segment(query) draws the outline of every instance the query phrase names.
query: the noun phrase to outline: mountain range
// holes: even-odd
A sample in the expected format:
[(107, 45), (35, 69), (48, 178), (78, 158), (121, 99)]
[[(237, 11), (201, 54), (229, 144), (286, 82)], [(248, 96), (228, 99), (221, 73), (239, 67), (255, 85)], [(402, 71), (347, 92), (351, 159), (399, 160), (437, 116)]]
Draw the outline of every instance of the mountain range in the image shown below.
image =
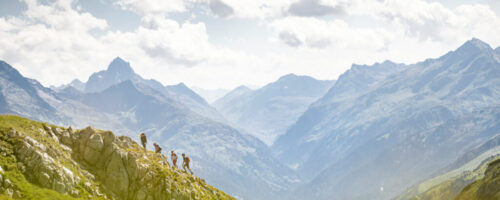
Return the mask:
[(278, 139), (272, 147), (280, 161), (296, 169), (299, 177), (308, 183), (296, 191), (296, 195), (318, 199), (388, 199), (395, 196), (411, 185), (422, 180), (451, 162), (464, 152), (481, 143), (500, 131), (500, 60), (498, 54), (487, 44), (477, 39), (471, 39), (456, 50), (436, 59), (429, 59), (415, 64), (407, 65), (396, 64), (389, 61), (371, 66), (362, 66), (354, 65), (338, 79), (334, 86), (320, 99), (311, 105), (308, 109), (286, 133)]
[(263, 87), (256, 90), (252, 90), (245, 86), (240, 86), (214, 102), (212, 105), (228, 120), (236, 126), (257, 137), (268, 145), (272, 145), (277, 137), (285, 133), (287, 128), (294, 123), (310, 104), (318, 99), (325, 94), (328, 89), (333, 85), (334, 81), (329, 81), (317, 80), (308, 76), (298, 76), (294, 74), (288, 74), (280, 78), (276, 81), (268, 84)]
[(167, 151), (174, 150), (187, 153), (193, 159), (193, 170), (201, 177), (206, 178), (208, 182), (236, 196), (255, 199), (272, 198), (277, 192), (285, 190), (296, 181), (292, 171), (276, 162), (266, 145), (250, 135), (240, 133), (239, 131), (223, 123), (224, 119), (200, 97), (183, 84), (171, 86), (164, 86), (153, 80), (145, 80), (134, 72), (128, 63), (120, 58), (115, 58), (110, 64), (107, 70), (94, 73), (85, 84), (85, 92), (71, 86), (59, 88), (57, 92), (43, 86), (36, 81), (23, 77), (16, 70), (6, 63), (2, 61), (1, 79), (2, 97), (9, 97), (2, 101), (2, 113), (15, 114), (60, 125), (82, 127), (90, 125), (107, 129), (137, 139), (140, 132), (145, 132), (150, 140), (158, 143)]
[[(478, 39), (471, 39), (455, 50), (439, 57), (412, 64), (404, 64), (387, 61), (370, 65), (354, 65), (335, 80), (319, 80), (309, 77), (290, 74), (255, 90), (241, 85), (210, 104), (184, 84), (165, 86), (158, 81), (145, 79), (134, 72), (129, 63), (118, 57), (112, 61), (106, 70), (92, 74), (86, 82), (76, 81), (58, 88), (46, 88), (35, 80), (24, 77), (6, 62), (0, 62), (0, 113), (18, 115), (63, 126), (85, 127), (89, 125), (138, 139), (138, 133), (145, 132), (151, 142), (160, 144), (165, 151), (173, 150), (186, 153), (192, 157), (195, 174), (206, 179), (209, 183), (240, 199), (389, 199), (399, 197), (406, 199), (441, 186), (434, 180), (468, 180), (454, 187), (452, 196), (476, 194), (480, 188), (494, 187), (490, 183), (495, 177), (496, 164), (483, 159), (486, 152), (492, 152), (496, 147), (494, 138), (500, 133), (500, 48), (494, 49)], [(455, 178), (456, 172), (465, 170), (478, 175), (471, 179)], [(424, 185), (425, 191), (411, 189)], [(481, 170), (472, 170), (472, 165), (481, 166)], [(485, 169), (488, 163), (493, 163), (490, 170)]]

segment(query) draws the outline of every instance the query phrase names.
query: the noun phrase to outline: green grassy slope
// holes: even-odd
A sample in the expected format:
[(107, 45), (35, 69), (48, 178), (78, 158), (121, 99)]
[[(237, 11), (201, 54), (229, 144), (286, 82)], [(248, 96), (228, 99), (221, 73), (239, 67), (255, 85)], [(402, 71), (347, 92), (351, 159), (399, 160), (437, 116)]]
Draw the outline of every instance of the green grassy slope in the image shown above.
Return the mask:
[(34, 121), (16, 116), (0, 115), (0, 199), (45, 199), (49, 200), (66, 199), (186, 199), (234, 199), (223, 192), (209, 185), (202, 179), (190, 175), (168, 165), (164, 156), (143, 149), (129, 138), (121, 136), (117, 137), (109, 131), (97, 130), (89, 127), (81, 130), (74, 130)]
[(458, 168), (436, 177), (427, 180), (411, 188), (404, 193), (395, 198), (395, 200), (452, 200), (459, 194), (462, 189), (472, 182), (483, 177), (489, 162), (494, 160), (500, 158), (498, 152), (500, 148), (495, 148), (485, 152), (479, 156)]
[(489, 164), (486, 170), (485, 174), (483, 178), (479, 179), (468, 185), (462, 190), (455, 200), (500, 200), (500, 158)]

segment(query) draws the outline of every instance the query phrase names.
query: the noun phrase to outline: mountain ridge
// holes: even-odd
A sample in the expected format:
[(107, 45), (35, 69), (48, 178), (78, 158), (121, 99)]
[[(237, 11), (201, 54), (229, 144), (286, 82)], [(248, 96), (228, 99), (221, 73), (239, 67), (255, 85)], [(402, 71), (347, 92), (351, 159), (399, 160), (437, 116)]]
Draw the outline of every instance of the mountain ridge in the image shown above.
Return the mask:
[[(340, 77), (335, 84), (324, 97), (312, 104), (293, 126), (272, 147), (280, 160), (293, 169), (308, 183), (295, 193), (319, 199), (387, 199), (399, 194), (407, 184), (429, 175), (428, 172), (443, 167), (462, 152), (451, 151), (459, 146), (468, 149), (487, 139), (493, 132), (495, 125), (499, 119), (496, 114), (486, 111), (497, 107), (500, 94), (500, 65), (489, 47), (472, 39), (456, 50), (435, 59), (431, 59), (410, 65), (389, 64), (386, 69), (382, 66), (375, 68), (354, 66)], [(468, 118), (480, 124), (472, 132), (464, 132), (471, 122), (466, 123)], [(452, 153), (446, 156), (436, 153), (446, 149)], [(364, 188), (362, 193), (357, 192), (359, 187)], [(359, 185), (369, 181), (371, 185)], [(421, 152), (417, 156), (410, 152)], [(316, 188), (309, 191), (307, 187)], [(461, 120), (462, 124), (454, 123)], [(465, 55), (468, 50), (470, 54)]]
[(225, 118), (236, 126), (257, 137), (268, 145), (271, 145), (277, 137), (285, 132), (289, 125), (293, 123), (307, 108), (311, 103), (324, 94), (334, 81), (317, 80), (308, 76), (298, 76), (294, 74), (288, 74), (281, 77), (277, 80), (262, 87), (256, 90), (251, 90), (245, 86), (241, 86), (236, 88), (212, 104)]
[(79, 130), (75, 130), (33, 121), (15, 116), (0, 115), (0, 136), (3, 140), (0, 144), (1, 161), (0, 174), (0, 191), (11, 198), (34, 199), (71, 199), (75, 198), (108, 199), (206, 199), (235, 199), (228, 195), (206, 184), (204, 180), (190, 175), (169, 165), (166, 158), (150, 151), (146, 151), (128, 137), (116, 136), (111, 131), (102, 131), (89, 127)]
[[(72, 125), (82, 128), (86, 125), (106, 128), (138, 140), (138, 133), (146, 132), (149, 140), (157, 143), (167, 150), (180, 150), (188, 152), (193, 160), (193, 170), (197, 171), (199, 176), (203, 177), (218, 187), (233, 195), (246, 198), (270, 199), (293, 185), (295, 180), (293, 173), (274, 160), (266, 146), (252, 136), (242, 133), (221, 121), (198, 114), (190, 105), (172, 98), (168, 94), (159, 91), (142, 81), (126, 80), (113, 85), (100, 92), (84, 93), (68, 87), (68, 91), (55, 92), (40, 85), (36, 89), (36, 94), (41, 94), (40, 98), (56, 109), (55, 117), (47, 118), (39, 117), (36, 112), (27, 113), (22, 116), (45, 121), (65, 126)], [(22, 99), (15, 101), (11, 101), (19, 104), (26, 108), (31, 106), (27, 99)], [(1, 93), (7, 96), (16, 96), (15, 93)], [(21, 76), (28, 84), (33, 85), (28, 79)], [(0, 86), (9, 85), (8, 81)], [(65, 121), (59, 120), (59, 118), (67, 119)], [(21, 92), (24, 88), (18, 88)], [(233, 182), (233, 178), (239, 180)]]

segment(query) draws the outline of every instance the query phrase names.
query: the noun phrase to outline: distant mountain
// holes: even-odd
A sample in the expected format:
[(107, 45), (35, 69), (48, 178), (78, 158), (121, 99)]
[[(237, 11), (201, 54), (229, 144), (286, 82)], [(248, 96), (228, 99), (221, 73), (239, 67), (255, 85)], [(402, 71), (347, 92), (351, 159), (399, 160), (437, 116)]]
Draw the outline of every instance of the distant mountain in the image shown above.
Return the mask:
[(226, 89), (206, 89), (198, 87), (192, 87), (193, 90), (198, 94), (204, 98), (208, 103), (212, 103), (216, 101), (218, 99), (222, 97), (230, 91)]
[(163, 92), (165, 95), (178, 101), (187, 106), (192, 110), (197, 113), (201, 115), (212, 119), (220, 122), (224, 122), (226, 121), (220, 113), (216, 109), (211, 106), (201, 97), (196, 93), (189, 88), (183, 83), (178, 83), (180, 84), (174, 85), (166, 86)]
[(128, 62), (124, 61), (122, 58), (118, 57), (111, 62), (106, 70), (100, 71), (95, 73), (91, 75), (85, 85), (85, 92), (89, 93), (92, 92), (99, 92), (104, 90), (115, 84), (128, 80), (135, 82), (139, 82), (143, 84), (147, 85), (160, 91), (163, 89), (163, 85), (155, 80), (148, 80), (144, 79), (135, 73)]
[[(14, 114), (33, 119), (57, 124), (66, 126), (70, 125), (78, 127), (84, 127), (89, 125), (101, 127), (118, 131), (124, 134), (130, 134), (129, 130), (123, 128), (112, 120), (106, 115), (82, 103), (57, 94), (54, 90), (43, 87), (38, 81), (23, 77), (15, 68), (0, 60), (0, 113), (5, 114)], [(71, 87), (66, 88), (68, 96), (78, 96), (81, 92)]]
[(176, 100), (190, 107), (190, 109), (199, 114), (213, 119), (219, 121), (224, 121), (223, 117), (201, 97), (182, 83), (170, 86), (164, 86), (159, 82), (153, 79), (146, 80), (139, 75), (135, 73), (130, 64), (119, 57), (117, 57), (109, 64), (108, 69), (92, 74), (89, 78), (85, 85), (85, 93), (93, 93), (102, 91), (112, 86), (128, 80), (134, 83), (149, 86), (159, 93), (161, 93), (169, 98)]
[[(405, 66), (387, 62), (368, 67), (359, 67), (355, 66), (339, 77), (336, 83), (325, 96), (313, 104), (309, 108), (299, 119), (272, 147), (280, 160), (296, 170), (300, 177), (310, 182), (295, 192), (297, 196), (319, 199), (386, 199), (396, 196), (409, 186), (429, 177), (436, 170), (444, 167), (466, 151), (485, 141), (500, 130), (500, 64), (493, 50), (485, 43), (475, 38), (467, 42), (457, 49), (437, 59), (430, 59), (416, 64)], [(350, 73), (358, 73), (354, 77)]]
[(243, 86), (235, 89), (216, 101), (212, 104), (219, 111), (230, 121), (263, 141), (268, 145), (271, 145), (277, 137), (284, 133), (289, 126), (294, 123), (310, 104), (325, 94), (335, 81), (325, 81), (319, 80), (306, 76), (298, 76), (293, 74), (289, 74), (280, 78), (280, 79), (261, 88), (253, 91)]
[[(274, 151), (286, 164), (292, 168), (297, 168), (310, 157), (314, 157), (313, 152), (315, 147), (312, 143), (320, 142), (320, 136), (308, 136), (306, 133), (313, 130), (320, 131), (324, 134), (330, 133), (314, 127), (320, 125), (327, 125), (326, 120), (333, 115), (338, 118), (337, 123), (359, 122), (359, 119), (352, 118), (350, 113), (355, 111), (359, 112), (362, 111), (362, 106), (367, 107), (368, 105), (364, 102), (353, 102), (357, 97), (361, 96), (389, 76), (399, 71), (405, 70), (406, 66), (388, 61), (381, 63), (377, 63), (372, 66), (353, 64), (351, 68), (341, 75), (332, 87), (328, 91), (325, 95), (311, 105), (290, 128), (285, 135), (279, 138), (273, 146)], [(321, 169), (308, 170), (310, 166), (304, 169), (305, 177), (314, 177)], [(350, 111), (349, 107), (344, 107), (340, 104), (347, 104), (355, 109)], [(342, 115), (339, 109), (342, 109), (348, 115)], [(328, 159), (320, 163), (332, 161)], [(311, 138), (301, 138), (307, 136)], [(327, 137), (330, 135), (323, 135)], [(298, 146), (302, 148), (295, 148)]]
[(37, 82), (37, 81), (25, 78), (15, 69), (5, 62), (0, 60), (0, 111), (3, 113), (7, 113), (18, 114), (24, 116), (34, 116), (41, 120), (57, 120), (64, 121), (63, 117), (55, 115), (56, 109), (44, 100), (40, 95), (40, 93), (50, 93), (49, 89), (44, 89), (42, 85)]
[[(232, 127), (206, 116), (199, 114), (200, 110), (191, 104), (196, 103), (200, 105), (207, 103), (183, 84), (173, 86), (153, 88), (150, 83), (133, 74), (131, 79), (125, 79), (98, 92), (81, 92), (70, 86), (58, 92), (43, 87), (35, 81), (24, 78), (13, 68), (4, 62), (0, 71), (0, 85), (3, 97), (8, 97), (2, 105), (3, 113), (16, 114), (38, 120), (43, 120), (60, 125), (83, 127), (88, 125), (104, 127), (119, 134), (137, 138), (139, 132), (145, 132), (148, 136), (150, 150), (152, 142), (157, 142), (163, 147), (164, 153), (168, 155), (168, 150), (175, 150), (179, 153), (186, 153), (192, 158), (192, 168), (199, 177), (203, 177), (210, 183), (238, 197), (252, 199), (273, 199), (292, 186), (297, 180), (292, 171), (275, 161), (267, 146), (252, 136), (243, 134)], [(107, 77), (111, 72), (104, 71), (100, 74)], [(112, 72), (117, 70), (114, 67), (110, 67)], [(163, 93), (156, 89), (164, 89)]]
[(83, 92), (85, 89), (85, 83), (84, 83), (77, 79), (72, 80), (69, 84), (65, 84), (55, 87), (56, 86), (52, 86), (49, 88), (55, 91), (58, 91), (66, 89), (68, 87), (72, 87), (77, 90), (81, 92)]
[[(213, 103), (212, 104), (219, 112), (223, 113), (224, 117), (228, 119), (237, 119), (241, 117), (241, 111), (237, 110), (238, 108), (243, 107), (246, 101), (245, 99), (248, 99), (253, 92), (254, 91), (245, 86), (239, 86), (228, 93)], [(228, 105), (235, 105), (230, 107)]]
[[(127, 128), (136, 132), (145, 132), (151, 140), (160, 143), (166, 151), (173, 150), (188, 153), (193, 159), (193, 168), (201, 177), (205, 177), (211, 183), (233, 194), (244, 197), (261, 199), (271, 197), (277, 191), (286, 190), (292, 183), (283, 177), (293, 177), (291, 171), (274, 161), (266, 146), (253, 137), (245, 136), (229, 126), (202, 116), (192, 111), (188, 105), (167, 97), (148, 86), (128, 80), (112, 86), (100, 93), (86, 93), (81, 101), (98, 110), (111, 115)], [(179, 85), (175, 89), (184, 90), (185, 86)], [(239, 180), (234, 183), (230, 180)]]

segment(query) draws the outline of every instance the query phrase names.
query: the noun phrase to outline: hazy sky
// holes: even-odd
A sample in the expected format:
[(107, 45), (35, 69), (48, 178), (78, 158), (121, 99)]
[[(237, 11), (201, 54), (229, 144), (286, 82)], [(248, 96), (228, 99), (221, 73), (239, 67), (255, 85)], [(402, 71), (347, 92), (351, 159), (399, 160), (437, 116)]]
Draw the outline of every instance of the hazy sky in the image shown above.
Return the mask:
[(113, 58), (119, 56), (131, 63), (135, 71), (146, 78), (154, 78), (165, 84), (175, 84), (181, 82), (206, 89), (223, 88), (233, 88), (239, 85), (263, 85), (289, 73), (312, 76), (319, 79), (335, 79), (353, 64), (371, 64), (389, 59), (396, 62), (413, 63), (431, 57), (437, 57), (456, 48), (470, 38), (475, 37), (487, 42), (494, 48), (500, 45), (500, 0), (467, 1), (463, 0), (426, 1), (422, 0), (201, 0), (24, 0), (0, 0), (0, 59), (10, 63), (24, 75), (39, 80), (46, 86), (67, 83), (76, 78), (85, 81), (94, 72), (105, 69)]

